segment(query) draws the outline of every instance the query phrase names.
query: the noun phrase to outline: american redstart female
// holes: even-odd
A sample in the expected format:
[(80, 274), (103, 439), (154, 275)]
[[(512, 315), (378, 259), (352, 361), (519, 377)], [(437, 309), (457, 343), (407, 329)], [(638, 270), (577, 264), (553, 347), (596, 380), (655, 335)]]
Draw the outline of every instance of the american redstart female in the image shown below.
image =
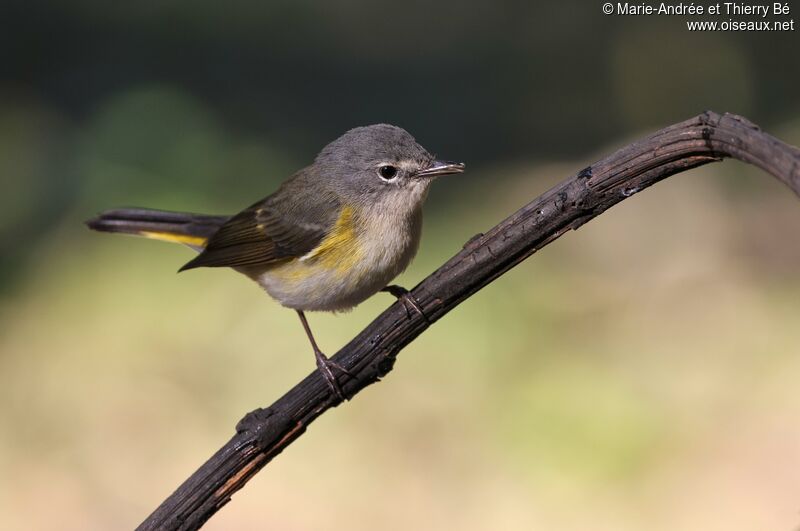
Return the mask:
[(296, 310), (313, 348), (318, 368), (332, 390), (339, 398), (343, 397), (332, 370), (350, 373), (322, 354), (310, 330), (304, 311), (341, 311), (350, 309), (379, 291), (387, 291), (419, 310), (404, 288), (387, 284), (406, 268), (416, 253), (421, 236), (422, 206), (434, 177), (464, 172), (464, 164), (438, 160), (422, 147), (402, 127), (380, 124), (352, 129), (323, 148), (311, 165), (295, 173), (272, 194), (233, 216), (216, 216), (143, 209), (117, 209), (107, 211), (86, 223), (94, 230), (130, 234), (185, 244), (200, 252), (197, 256), (182, 267), (180, 271), (200, 267), (229, 267), (252, 278), (282, 305)]

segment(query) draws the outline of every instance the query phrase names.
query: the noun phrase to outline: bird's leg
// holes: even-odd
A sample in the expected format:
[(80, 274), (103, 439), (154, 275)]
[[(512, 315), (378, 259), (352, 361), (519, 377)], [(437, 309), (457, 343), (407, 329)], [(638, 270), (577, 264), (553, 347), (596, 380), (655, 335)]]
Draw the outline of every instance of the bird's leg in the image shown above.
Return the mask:
[(408, 290), (398, 285), (389, 285), (380, 290), (383, 292), (387, 292), (394, 296), (398, 299), (401, 300), (405, 308), (408, 318), (411, 319), (411, 312), (409, 308), (413, 309), (416, 312), (427, 322), (429, 322), (427, 317), (422, 310), (417, 302), (413, 297)]
[(317, 366), (324, 379), (333, 392), (341, 401), (345, 400), (345, 396), (337, 382), (332, 370), (335, 369), (357, 380), (355, 375), (337, 363), (327, 357), (319, 348), (314, 338), (304, 313), (300, 310), (296, 310), (314, 351)]

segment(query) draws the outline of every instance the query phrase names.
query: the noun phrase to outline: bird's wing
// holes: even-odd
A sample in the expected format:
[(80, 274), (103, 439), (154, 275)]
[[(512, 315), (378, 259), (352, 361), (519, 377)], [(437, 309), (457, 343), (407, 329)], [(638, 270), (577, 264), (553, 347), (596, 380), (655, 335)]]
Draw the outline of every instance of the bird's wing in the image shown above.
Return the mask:
[(304, 187), (292, 186), (288, 183), (274, 194), (244, 210), (227, 221), (209, 240), (207, 245), (199, 255), (180, 269), (184, 270), (199, 267), (242, 267), (258, 269), (290, 258), (303, 256), (318, 245), (335, 224), (340, 208), (340, 203), (336, 195), (328, 193), (317, 193)]

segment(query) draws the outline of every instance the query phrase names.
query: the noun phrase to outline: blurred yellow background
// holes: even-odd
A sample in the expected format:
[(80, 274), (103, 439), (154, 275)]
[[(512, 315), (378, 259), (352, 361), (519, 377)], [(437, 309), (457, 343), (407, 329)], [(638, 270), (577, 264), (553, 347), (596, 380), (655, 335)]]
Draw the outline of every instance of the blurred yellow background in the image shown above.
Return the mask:
[[(145, 3), (101, 9), (89, 2), (10, 6), (10, 35), (17, 48), (0, 83), (0, 457), (0, 529), (132, 529), (227, 439), (243, 413), (270, 403), (314, 368), (312, 357), (296, 315), (273, 302), (246, 278), (218, 269), (175, 274), (192, 251), (160, 243), (90, 233), (81, 223), (104, 208), (131, 205), (230, 214), (267, 194), (326, 143), (352, 126), (383, 121), (398, 123), (439, 156), (466, 161), (469, 173), (437, 182), (430, 197), (420, 254), (398, 283), (411, 288), (466, 242), (557, 182), (628, 142), (708, 108), (741, 113), (789, 143), (800, 144), (796, 35), (689, 34), (680, 19), (604, 18), (598, 6), (575, 1), (530, 5), (518, 2), (397, 6), (353, 0), (342, 4), (235, 2), (222, 13), (216, 2)], [(467, 301), (404, 350), (388, 378), (325, 416), (245, 487), (204, 529), (214, 530), (420, 529), (787, 530), (800, 526), (800, 278), (800, 205), (791, 192), (753, 168), (730, 160), (668, 179), (562, 238)], [(322, 349), (332, 354), (393, 300), (379, 294), (348, 315), (309, 315)]]

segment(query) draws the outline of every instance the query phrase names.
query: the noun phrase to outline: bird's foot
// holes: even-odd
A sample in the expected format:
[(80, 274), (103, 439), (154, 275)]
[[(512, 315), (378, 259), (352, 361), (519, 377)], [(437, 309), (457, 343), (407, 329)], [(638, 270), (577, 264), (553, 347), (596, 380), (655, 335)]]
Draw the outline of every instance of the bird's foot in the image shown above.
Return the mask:
[(333, 369), (343, 373), (354, 379), (358, 379), (356, 375), (337, 363), (330, 359), (323, 353), (315, 348), (315, 356), (318, 369), (331, 390), (339, 399), (340, 401), (344, 401), (346, 398), (334, 375)]
[(397, 285), (389, 285), (384, 288), (381, 291), (390, 293), (402, 302), (405, 308), (408, 318), (411, 319), (411, 310), (417, 313), (427, 322), (429, 322), (428, 318), (422, 310), (418, 302), (414, 298), (408, 290), (401, 286)]

